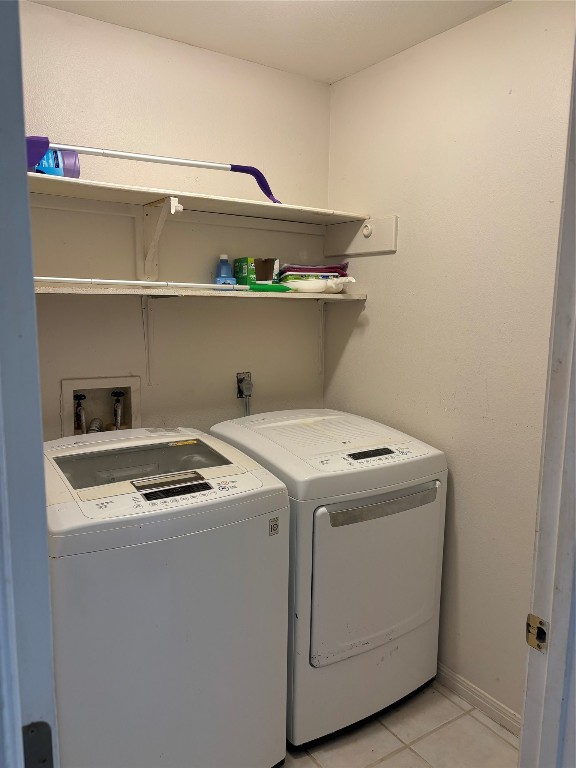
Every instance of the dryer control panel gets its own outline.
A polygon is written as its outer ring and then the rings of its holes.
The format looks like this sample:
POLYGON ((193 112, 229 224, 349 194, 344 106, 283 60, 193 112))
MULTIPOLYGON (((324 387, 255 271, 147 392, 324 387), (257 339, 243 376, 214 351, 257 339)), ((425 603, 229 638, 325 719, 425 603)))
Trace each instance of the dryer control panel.
POLYGON ((420 445, 419 450, 407 443, 392 444, 348 452, 330 453, 307 457, 306 461, 314 468, 325 472, 336 472, 361 468, 379 467, 424 455, 425 451, 420 445))
POLYGON ((212 433, 250 455, 280 479, 286 486, 291 497, 300 500, 322 499, 362 492, 369 488, 382 488, 405 482, 416 477, 424 477, 446 470, 446 460, 441 451, 393 428, 365 418, 329 409, 305 409, 294 411, 281 411, 254 415, 221 423, 212 427, 212 433))

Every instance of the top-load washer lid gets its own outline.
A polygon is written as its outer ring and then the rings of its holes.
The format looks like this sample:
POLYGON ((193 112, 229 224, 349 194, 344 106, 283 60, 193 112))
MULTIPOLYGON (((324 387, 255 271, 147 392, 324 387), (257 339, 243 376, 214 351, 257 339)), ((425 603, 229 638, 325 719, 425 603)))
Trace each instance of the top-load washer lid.
POLYGON ((329 409, 307 409, 303 410, 270 412, 223 422, 212 427, 211 432, 247 453, 265 466, 285 483, 291 496, 301 500, 318 499, 389 486, 445 471, 447 463, 442 452, 392 428, 359 416, 329 409))
POLYGON ((287 502, 286 490, 278 480, 249 457, 214 437, 192 429, 164 430, 143 429, 75 436, 45 443, 45 465, 50 553, 55 556, 137 544, 228 524, 284 506, 287 502), (258 501, 268 499, 260 512, 258 501))
POLYGON ((202 479, 199 470, 211 467, 231 465, 231 461, 208 445, 200 438, 181 440, 172 440, 132 445, 124 440, 116 442, 116 446, 55 456, 54 461, 74 490, 114 484, 128 480, 135 487, 139 488, 148 485, 159 488, 158 483, 166 485, 167 481, 174 484, 174 475, 182 476, 186 472, 186 480, 202 479), (142 479, 164 477, 163 481, 156 480, 143 483, 142 479))

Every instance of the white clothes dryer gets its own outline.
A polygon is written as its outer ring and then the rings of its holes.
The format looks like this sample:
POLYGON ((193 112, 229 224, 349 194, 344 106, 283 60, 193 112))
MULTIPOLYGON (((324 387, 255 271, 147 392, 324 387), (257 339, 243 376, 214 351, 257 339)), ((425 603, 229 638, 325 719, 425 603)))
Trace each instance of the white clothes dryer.
POLYGON ((436 676, 437 648, 447 469, 443 453, 407 435, 373 421, 332 409, 269 412, 217 424, 210 431, 255 458, 284 482, 290 495, 291 529, 288 704, 287 728, 288 740, 297 745, 314 740, 360 720, 392 704, 436 676))
POLYGON ((270 768, 285 759, 285 732, 289 515, 287 491, 281 482, 240 451, 194 429, 143 429, 76 436, 45 443, 45 453, 58 732, 62 768, 270 768))

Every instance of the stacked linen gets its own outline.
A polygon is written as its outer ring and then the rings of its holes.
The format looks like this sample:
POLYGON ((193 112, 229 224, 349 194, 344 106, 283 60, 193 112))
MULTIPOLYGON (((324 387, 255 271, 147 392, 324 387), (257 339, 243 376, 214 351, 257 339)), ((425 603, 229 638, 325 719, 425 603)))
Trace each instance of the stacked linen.
POLYGON ((347 275, 348 262, 333 265, 311 265, 283 264, 278 275, 281 283, 288 284, 291 289, 299 291, 337 293, 341 291, 346 283, 351 283, 355 280, 347 275))
POLYGON ((325 279, 337 277, 347 277, 348 261, 343 263, 332 265, 310 265, 288 264, 283 264, 280 269, 279 276, 281 282, 287 282, 291 280, 302 279, 325 279))

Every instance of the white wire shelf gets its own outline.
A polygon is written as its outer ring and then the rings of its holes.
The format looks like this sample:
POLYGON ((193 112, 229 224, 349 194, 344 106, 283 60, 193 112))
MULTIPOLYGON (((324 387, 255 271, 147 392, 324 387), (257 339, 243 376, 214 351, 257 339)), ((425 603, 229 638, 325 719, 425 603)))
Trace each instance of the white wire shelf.
POLYGON ((214 196, 192 194, 183 192, 141 187, 137 187, 75 179, 54 177, 35 173, 28 173, 30 193, 77 199, 138 205, 144 206, 157 202, 161 204, 166 198, 177 197, 184 210, 191 211, 223 214, 282 221, 321 225, 329 225, 365 221, 369 218, 368 214, 360 214, 298 206, 214 196))

